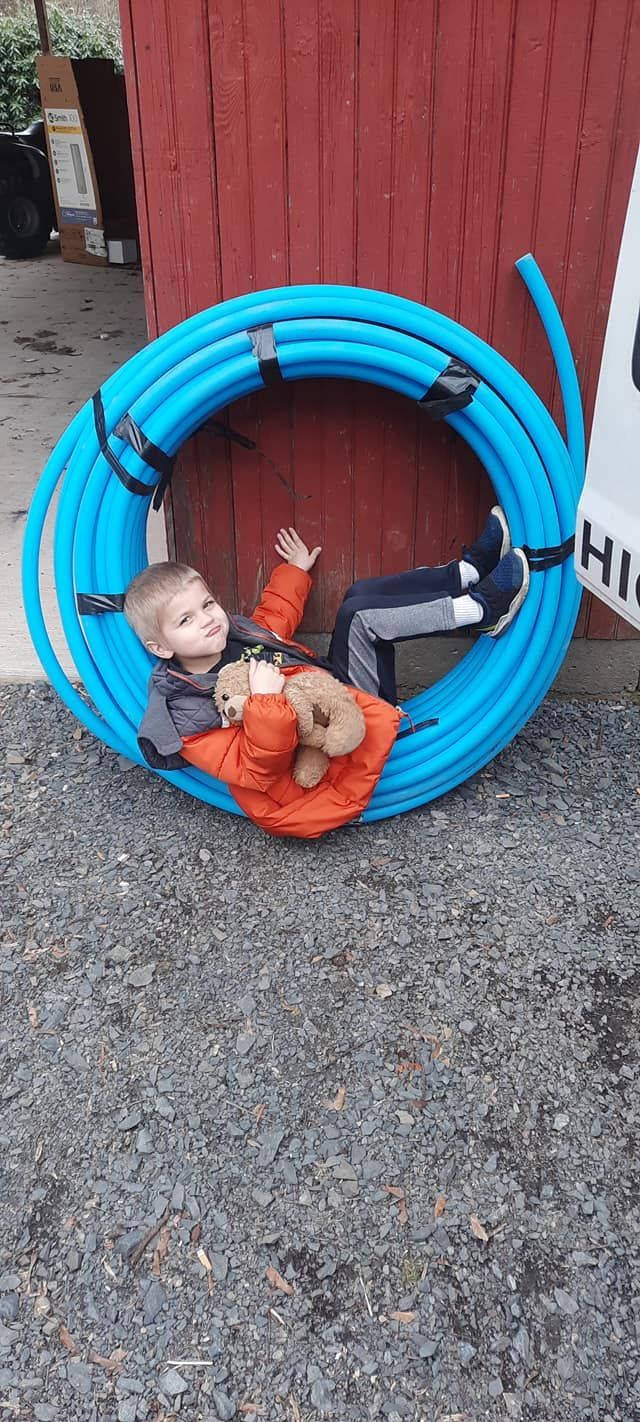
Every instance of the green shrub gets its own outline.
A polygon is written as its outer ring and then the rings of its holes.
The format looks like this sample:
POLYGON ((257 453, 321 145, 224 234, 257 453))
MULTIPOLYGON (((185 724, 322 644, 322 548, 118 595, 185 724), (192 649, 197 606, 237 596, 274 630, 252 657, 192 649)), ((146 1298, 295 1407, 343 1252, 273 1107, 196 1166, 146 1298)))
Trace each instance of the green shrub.
MULTIPOLYGON (((0 15, 0 126, 17 129, 25 127, 41 110, 35 60, 41 49, 33 4, 28 4, 7 15, 0 15)), ((117 68, 122 69, 122 52, 120 31, 116 21, 98 17, 85 11, 71 11, 54 3, 48 6, 49 25, 53 52, 76 58, 95 57, 113 58, 117 68)))

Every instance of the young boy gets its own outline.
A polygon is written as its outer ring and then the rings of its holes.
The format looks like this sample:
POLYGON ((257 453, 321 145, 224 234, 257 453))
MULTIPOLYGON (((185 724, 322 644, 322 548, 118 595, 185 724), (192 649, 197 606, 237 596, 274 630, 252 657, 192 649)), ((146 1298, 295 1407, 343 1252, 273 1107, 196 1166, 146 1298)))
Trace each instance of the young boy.
POLYGON ((234 797, 251 819, 273 833, 313 838, 358 816, 367 804, 394 741, 401 713, 396 706, 394 642, 473 625, 494 638, 506 629, 522 604, 529 585, 528 564, 521 549, 512 549, 505 514, 495 506, 478 541, 463 554, 463 560, 434 568, 419 568, 394 576, 361 580, 348 589, 338 613, 327 658, 322 658, 291 639, 300 621, 311 586, 310 572, 322 549, 309 550, 293 528, 279 530, 275 547, 281 559, 250 618, 227 615, 196 571, 181 564, 163 563, 149 566, 131 582, 125 597, 124 613, 139 638, 159 660, 150 680, 148 706, 139 729, 139 744, 147 762, 158 770, 178 769, 187 761, 230 784, 234 797), (362 745, 350 755, 332 760, 322 782, 312 790, 301 790, 290 775, 297 742, 295 715, 282 694, 285 678, 310 665, 326 668, 346 684, 364 712, 366 732, 362 745), (248 660, 250 690, 241 727, 224 728, 212 698, 219 668, 238 659, 248 660))

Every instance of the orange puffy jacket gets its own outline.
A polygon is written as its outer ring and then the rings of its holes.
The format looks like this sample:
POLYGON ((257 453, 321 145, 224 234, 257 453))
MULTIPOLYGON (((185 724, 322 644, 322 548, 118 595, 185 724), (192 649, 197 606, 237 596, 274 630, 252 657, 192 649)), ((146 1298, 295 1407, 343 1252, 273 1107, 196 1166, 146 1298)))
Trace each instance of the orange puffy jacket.
MULTIPOLYGON (((396 737, 401 712, 376 697, 349 687, 349 691, 362 709, 367 731, 361 745, 349 755, 332 759, 323 780, 313 789, 301 789, 292 778, 292 766, 298 741, 295 713, 282 694, 250 696, 245 704, 241 726, 214 730, 185 738, 181 753, 185 760, 228 784, 236 801, 252 821, 274 835, 315 838, 358 817, 368 803, 396 737)), ((311 586, 310 574, 287 564, 278 565, 251 618, 280 639, 289 642, 300 621, 311 586)), ((307 667, 283 667, 284 676, 294 676, 307 667)))

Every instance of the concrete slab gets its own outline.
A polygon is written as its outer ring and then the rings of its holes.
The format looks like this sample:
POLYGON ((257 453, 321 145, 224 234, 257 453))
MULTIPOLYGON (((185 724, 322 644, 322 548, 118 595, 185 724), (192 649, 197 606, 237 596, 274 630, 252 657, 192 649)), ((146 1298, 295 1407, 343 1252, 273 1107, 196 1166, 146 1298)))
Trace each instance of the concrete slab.
MULTIPOLYGON (((26 628, 20 589, 21 548, 26 515, 39 475, 55 442, 77 410, 98 386, 147 340, 140 271, 129 268, 93 268, 62 262, 57 242, 52 242, 42 259, 23 262, 0 259, 0 679, 11 681, 30 680, 44 675, 26 628)), ((60 628, 50 560, 51 534, 49 529, 42 581, 43 604, 54 647, 68 673, 73 671, 60 628)), ((156 517, 152 536, 155 557, 164 556, 164 524, 156 517)))

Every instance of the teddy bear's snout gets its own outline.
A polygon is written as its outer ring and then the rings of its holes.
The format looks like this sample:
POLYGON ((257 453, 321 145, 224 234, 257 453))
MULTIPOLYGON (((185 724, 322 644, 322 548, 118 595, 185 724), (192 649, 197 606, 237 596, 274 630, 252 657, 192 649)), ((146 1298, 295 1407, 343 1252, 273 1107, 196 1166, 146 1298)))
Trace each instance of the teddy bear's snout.
POLYGON ((241 712, 241 708, 231 702, 225 709, 225 714, 228 720, 232 722, 240 718, 241 712))

